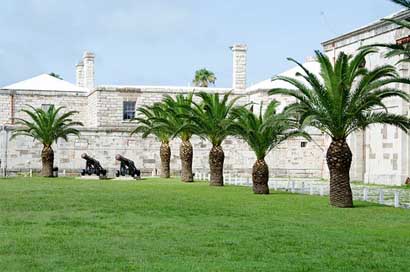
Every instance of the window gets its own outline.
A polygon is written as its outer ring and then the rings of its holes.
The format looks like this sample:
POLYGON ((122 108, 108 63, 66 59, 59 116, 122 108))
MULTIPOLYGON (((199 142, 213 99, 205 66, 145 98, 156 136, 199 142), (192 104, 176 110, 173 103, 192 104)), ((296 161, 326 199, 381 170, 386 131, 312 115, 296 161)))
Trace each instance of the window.
POLYGON ((134 118, 135 116, 135 106, 136 102, 134 101, 124 101, 123 104, 123 120, 130 120, 134 118))
POLYGON ((41 108, 43 111, 48 111, 50 107, 55 106, 52 104, 43 104, 42 103, 41 108))
POLYGON ((301 148, 306 148, 307 144, 307 142, 301 142, 301 148))

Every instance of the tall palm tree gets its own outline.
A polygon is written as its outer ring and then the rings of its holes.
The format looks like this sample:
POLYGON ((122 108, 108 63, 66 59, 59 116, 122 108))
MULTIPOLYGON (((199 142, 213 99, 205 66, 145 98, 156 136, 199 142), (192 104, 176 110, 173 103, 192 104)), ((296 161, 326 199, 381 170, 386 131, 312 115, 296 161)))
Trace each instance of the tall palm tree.
POLYGON ((190 117, 192 110, 193 94, 191 93, 187 95, 179 94, 174 98, 169 95, 164 96, 159 110, 163 110, 163 114, 152 119, 153 122, 157 123, 158 127, 162 127, 166 130, 172 132, 172 138, 177 137, 181 139, 180 151, 181 165, 181 180, 184 182, 193 182, 193 173, 192 169, 193 153, 193 148, 190 140, 192 136, 193 132, 192 120, 190 117))
POLYGON ((154 135, 161 143, 160 149, 161 169, 161 178, 170 178, 170 160, 171 156, 170 139, 173 132, 167 128, 155 122, 155 119, 160 118, 167 118, 166 110, 164 109, 164 105, 160 103, 156 103, 151 106, 145 105, 137 109, 137 113, 138 111, 137 117, 132 120, 138 122, 136 127, 131 133, 131 135, 136 134, 142 134, 142 138, 146 138, 150 135, 154 135))
POLYGON ((187 117, 193 120, 195 134, 210 141, 212 145, 209 155, 210 179, 210 186, 223 186, 223 166, 225 157, 224 152, 222 147, 222 143, 228 136, 233 135, 233 128, 235 117, 231 114, 236 102, 240 97, 229 99, 231 93, 227 93, 221 98, 219 94, 210 94, 205 92, 201 92, 196 95, 201 99, 201 103, 193 103, 192 114, 187 117))
POLYGON ((233 111, 233 115, 237 119, 235 123, 234 130, 237 135, 246 142, 254 152, 256 156, 256 161, 253 166, 252 174, 253 190, 255 194, 269 194, 268 179, 269 181, 269 168, 265 160, 265 158, 270 151, 284 141, 292 137, 296 137, 301 136, 310 139, 309 135, 301 130, 298 122, 295 118, 295 115, 290 112, 277 113, 278 101, 272 100, 263 114, 262 109, 264 105, 261 105, 259 114, 254 114, 253 111, 245 107, 236 107, 233 111))
POLYGON ((204 68, 204 69, 197 70, 195 73, 195 76, 193 82, 194 86, 201 87, 209 87, 210 84, 214 85, 216 81, 216 78, 214 73, 204 68))
POLYGON ((26 113, 28 117, 27 119, 21 118, 17 118, 16 125, 18 126, 13 132, 12 138, 19 136, 28 136, 42 143, 43 147, 41 154, 42 164, 42 168, 41 175, 47 177, 53 177, 54 153, 52 148, 52 144, 61 138, 66 141, 68 141, 68 135, 74 135, 79 136, 80 132, 74 127, 82 126, 84 125, 80 122, 73 121, 72 117, 79 112, 75 111, 69 111, 65 113, 60 113, 65 107, 61 107, 55 108, 53 104, 47 111, 40 108, 36 108, 29 106, 30 109, 24 109, 20 111, 26 113))
MULTIPOLYGON (((388 58, 397 57, 401 57, 397 64, 405 62, 410 62, 410 41, 407 36, 404 40, 400 41, 400 40, 395 43, 381 43, 373 44, 366 46, 362 47, 362 49, 373 47, 381 47, 389 49, 385 56, 388 58)), ((389 22, 410 30, 410 21, 406 20, 400 20, 392 18, 387 19, 381 19, 384 21, 389 22)), ((410 0, 389 0, 392 2, 400 5, 405 8, 410 9, 410 0)))
POLYGON ((409 102, 409 96, 404 92, 391 86, 390 83, 402 83, 409 84, 410 80, 399 77, 394 66, 388 65, 381 66, 369 71, 361 65, 369 54, 377 52, 375 49, 369 48, 358 52, 354 57, 340 52, 334 66, 327 56, 316 50, 316 55, 321 68, 320 79, 295 60, 289 59, 294 62, 302 69, 304 73, 297 73, 297 79, 283 76, 277 76, 272 80, 283 80, 293 87, 289 89, 274 89, 270 91, 270 95, 283 94, 292 96, 299 101, 289 107, 298 112, 302 124, 316 127, 329 135, 332 141, 326 155, 327 162, 330 173, 330 204, 337 207, 353 207, 349 172, 352 160, 352 154, 346 140, 349 135, 358 130, 362 130, 373 124, 387 124, 395 126, 408 133, 410 122, 407 117, 389 113, 383 99, 397 97, 409 102))

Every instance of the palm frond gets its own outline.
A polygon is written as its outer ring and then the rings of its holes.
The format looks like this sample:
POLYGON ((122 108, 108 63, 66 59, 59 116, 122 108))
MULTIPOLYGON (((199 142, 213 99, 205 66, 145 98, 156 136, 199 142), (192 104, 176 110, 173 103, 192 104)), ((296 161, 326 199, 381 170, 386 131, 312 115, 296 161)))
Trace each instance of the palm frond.
POLYGON ((17 118, 16 121, 17 128, 13 132, 12 139, 19 136, 26 136, 31 137, 47 146, 51 146, 51 144, 61 138, 61 139, 68 140, 68 135, 74 135, 79 136, 80 132, 76 127, 84 126, 81 122, 73 121, 72 117, 78 113, 77 111, 69 111, 64 113, 60 113, 66 108, 62 107, 55 108, 53 105, 46 111, 40 108, 35 108, 31 106, 27 105, 25 109, 20 110, 27 115, 27 118, 17 118))
POLYGON ((373 48, 369 47, 360 51, 354 56, 350 56, 340 53, 333 66, 329 60, 328 56, 319 52, 315 52, 321 68, 320 74, 322 85, 309 75, 314 73, 304 71, 303 81, 293 78, 279 77, 275 78, 291 84, 293 88, 289 89, 276 89, 269 91, 270 95, 279 94, 288 95, 297 99, 297 103, 288 106, 285 110, 297 112, 299 123, 316 127, 336 139, 345 139, 348 135, 356 130, 365 128, 374 123, 382 123, 394 125, 407 132, 408 117, 400 117, 388 113, 384 100, 388 98, 396 97, 408 102, 410 98, 407 93, 396 88, 391 87, 393 83, 410 84, 410 79, 400 78, 395 67, 390 65, 379 66, 369 71, 360 66, 368 55, 378 51, 373 48), (386 110, 382 113, 374 114, 374 110, 382 108, 386 110))

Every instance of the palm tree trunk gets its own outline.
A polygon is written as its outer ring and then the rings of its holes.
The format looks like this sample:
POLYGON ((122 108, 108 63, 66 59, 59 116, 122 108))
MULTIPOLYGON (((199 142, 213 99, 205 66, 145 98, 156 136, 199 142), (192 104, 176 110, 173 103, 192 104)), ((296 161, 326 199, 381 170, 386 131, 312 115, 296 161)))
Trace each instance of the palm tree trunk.
POLYGON ((349 208, 353 207, 352 191, 350 185, 350 175, 349 173, 351 165, 352 159, 352 154, 350 149, 345 139, 340 140, 333 140, 327 152, 326 158, 328 166, 330 173, 330 204, 333 206, 343 208, 349 208))
POLYGON ((188 140, 182 142, 180 146, 181 169, 181 181, 184 182, 193 182, 192 162, 193 158, 193 148, 191 142, 188 140))
POLYGON ((267 164, 264 159, 259 159, 254 163, 252 172, 253 190, 255 194, 269 194, 268 179, 269 181, 269 168, 267 164))
POLYGON ((171 149, 169 143, 164 143, 164 141, 161 145, 160 149, 161 167, 161 177, 164 178, 170 178, 170 165, 171 149))
POLYGON ((224 157, 224 152, 221 146, 213 146, 209 154, 210 176, 210 185, 213 186, 222 186, 224 185, 223 174, 223 167, 224 161, 225 155, 224 157))
POLYGON ((53 170, 54 156, 54 152, 51 146, 44 145, 42 151, 41 155, 42 163, 42 168, 41 175, 45 177, 53 177, 53 170))

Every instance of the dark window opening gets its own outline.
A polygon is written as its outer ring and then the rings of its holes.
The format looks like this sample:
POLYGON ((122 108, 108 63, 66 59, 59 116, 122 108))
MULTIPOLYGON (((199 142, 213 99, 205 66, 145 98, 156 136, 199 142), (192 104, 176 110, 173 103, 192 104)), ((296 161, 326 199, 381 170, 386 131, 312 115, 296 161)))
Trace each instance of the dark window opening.
POLYGON ((134 118, 135 116, 135 106, 136 102, 134 101, 124 101, 123 104, 123 120, 130 120, 134 118))
POLYGON ((303 148, 307 147, 307 142, 301 142, 301 148, 303 148))

